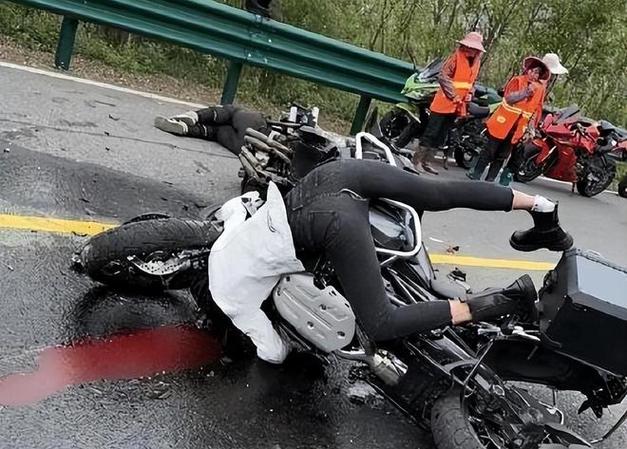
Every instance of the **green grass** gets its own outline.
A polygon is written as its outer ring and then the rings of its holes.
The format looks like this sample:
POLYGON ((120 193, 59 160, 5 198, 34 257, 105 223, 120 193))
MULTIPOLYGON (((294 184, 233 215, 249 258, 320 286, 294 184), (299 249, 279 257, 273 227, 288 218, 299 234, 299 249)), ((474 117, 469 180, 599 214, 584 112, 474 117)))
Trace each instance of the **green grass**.
POLYGON ((616 175, 612 184, 610 188, 610 190, 616 191, 618 189, 618 185, 621 180, 622 180, 624 176, 627 176, 627 162, 618 162, 617 164, 617 168, 616 175))

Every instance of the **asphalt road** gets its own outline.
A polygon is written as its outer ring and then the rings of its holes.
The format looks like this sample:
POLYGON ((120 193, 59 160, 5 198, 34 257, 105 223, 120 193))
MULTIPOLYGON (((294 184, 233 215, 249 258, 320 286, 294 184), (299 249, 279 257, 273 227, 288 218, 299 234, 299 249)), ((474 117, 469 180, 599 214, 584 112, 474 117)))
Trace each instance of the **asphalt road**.
MULTIPOLYGON (((0 405, 0 447, 41 448, 282 448, 432 448, 430 436, 417 428, 362 382, 350 375, 350 364, 333 362, 327 367, 304 365, 270 369, 248 354, 231 361, 221 358, 219 345, 212 336, 201 336, 176 325, 193 323, 197 318, 193 301, 183 293, 154 298, 120 294, 103 289, 68 268, 70 257, 86 238, 37 232, 0 230, 0 280, 3 317, 0 334, 0 405), (160 370, 141 354, 153 354, 166 372, 160 370), (204 344, 208 350, 200 354, 189 349, 204 344), (166 335, 150 333, 158 327, 173 332, 166 335)), ((239 194, 238 160, 216 144, 167 135, 151 127, 155 115, 168 115, 185 110, 185 106, 0 66, 0 213, 110 222, 119 222, 141 213, 158 211, 177 216, 197 216, 202 208, 239 194)), ((592 199, 582 198, 563 185, 541 180, 519 188, 559 200, 562 223, 573 233, 577 246, 596 250, 617 263, 627 266, 627 201, 607 192, 592 199)), ((424 223, 427 246, 434 252, 443 252, 447 245, 459 245, 462 255, 555 262, 559 255, 543 251, 531 254, 518 254, 506 244, 511 231, 531 224, 525 212, 509 214, 453 211, 429 215, 424 223)), ((522 274, 516 271, 468 268, 469 279, 474 286, 501 285, 522 274)), ((611 418, 599 425, 589 412, 568 421, 585 435, 598 435, 610 426, 611 418)), ((562 394, 558 403, 571 413, 582 399, 575 394, 562 394)), ((601 448, 614 449, 627 447, 627 431, 623 431, 601 448)), ((464 172, 454 169, 442 177, 462 177, 464 172)), ((534 281, 540 282, 543 272, 533 272, 534 281)), ((615 420, 623 405, 610 413, 615 420)))

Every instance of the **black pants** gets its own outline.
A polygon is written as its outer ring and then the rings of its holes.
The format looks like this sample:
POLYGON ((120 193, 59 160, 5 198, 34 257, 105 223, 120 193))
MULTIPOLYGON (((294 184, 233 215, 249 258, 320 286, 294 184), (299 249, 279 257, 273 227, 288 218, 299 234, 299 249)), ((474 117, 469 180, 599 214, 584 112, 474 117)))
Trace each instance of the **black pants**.
POLYGON ((449 131, 453 126, 457 117, 455 114, 443 114, 431 112, 428 123, 423 135, 420 140, 421 145, 429 147, 434 151, 446 143, 449 131))
POLYGON ((187 136, 198 137, 209 140, 216 141, 231 151, 235 155, 239 154, 244 143, 244 136, 247 128, 251 128, 266 134, 270 131, 264 117, 261 113, 247 110, 230 105, 212 107, 203 109, 196 111, 199 119, 197 124, 189 128, 187 136))
POLYGON ((344 292, 365 332, 376 341, 384 341, 422 331, 439 328, 451 322, 450 306, 447 301, 438 301, 398 307, 391 304, 386 295, 369 223, 369 198, 388 198, 403 202, 420 211, 439 211, 457 208, 497 211, 510 211, 514 195, 511 189, 492 184, 463 181, 442 181, 427 179, 379 162, 358 160, 342 160, 321 165, 309 173, 286 197, 287 214, 297 249, 324 252, 332 263, 344 292), (362 199, 342 191, 349 189, 359 195, 362 199))
POLYGON ((506 160, 510 153, 512 146, 509 136, 506 139, 502 140, 489 136, 488 143, 486 149, 487 155, 490 161, 488 171, 485 180, 490 182, 494 181, 502 167, 505 160, 506 160))

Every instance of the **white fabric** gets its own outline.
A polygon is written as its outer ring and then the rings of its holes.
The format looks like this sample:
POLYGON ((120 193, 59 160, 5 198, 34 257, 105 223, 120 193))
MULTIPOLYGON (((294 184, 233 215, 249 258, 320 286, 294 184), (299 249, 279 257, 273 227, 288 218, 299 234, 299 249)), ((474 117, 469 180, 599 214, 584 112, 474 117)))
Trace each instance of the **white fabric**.
POLYGON ((534 203, 530 211, 546 213, 547 212, 551 212, 555 210, 555 203, 551 202, 551 201, 544 197, 539 195, 535 195, 534 199, 534 203))
POLYGON ((271 293, 283 274, 305 271, 303 265, 296 257, 291 231, 287 219, 286 209, 279 191, 275 184, 269 183, 266 203, 246 221, 246 210, 243 201, 254 204, 260 200, 257 192, 251 192, 231 200, 224 204, 216 216, 224 222, 224 231, 214 244, 209 257, 209 288, 213 299, 220 308, 233 322, 236 327, 249 336, 257 348, 257 355, 262 359, 272 363, 282 363, 289 351, 289 347, 281 338, 266 315, 260 309, 261 304, 271 293))

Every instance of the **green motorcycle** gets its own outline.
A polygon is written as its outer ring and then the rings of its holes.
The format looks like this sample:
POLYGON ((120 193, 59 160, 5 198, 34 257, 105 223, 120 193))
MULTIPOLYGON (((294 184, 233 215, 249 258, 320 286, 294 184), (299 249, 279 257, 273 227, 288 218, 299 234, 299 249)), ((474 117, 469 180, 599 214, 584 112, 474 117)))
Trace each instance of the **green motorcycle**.
MULTIPOLYGON (((401 93, 407 98, 407 102, 397 104, 383 116, 379 124, 383 136, 396 147, 404 148, 415 138, 419 138, 426 128, 430 114, 429 107, 435 94, 439 88, 438 77, 444 62, 443 58, 437 58, 429 63, 423 70, 412 75, 408 78, 401 93)), ((457 165, 467 169, 473 166, 479 153, 485 142, 485 127, 482 120, 497 108, 502 99, 495 89, 476 84, 471 102, 468 106, 468 115, 459 118, 450 133, 444 150, 445 154, 454 153, 457 165)))

